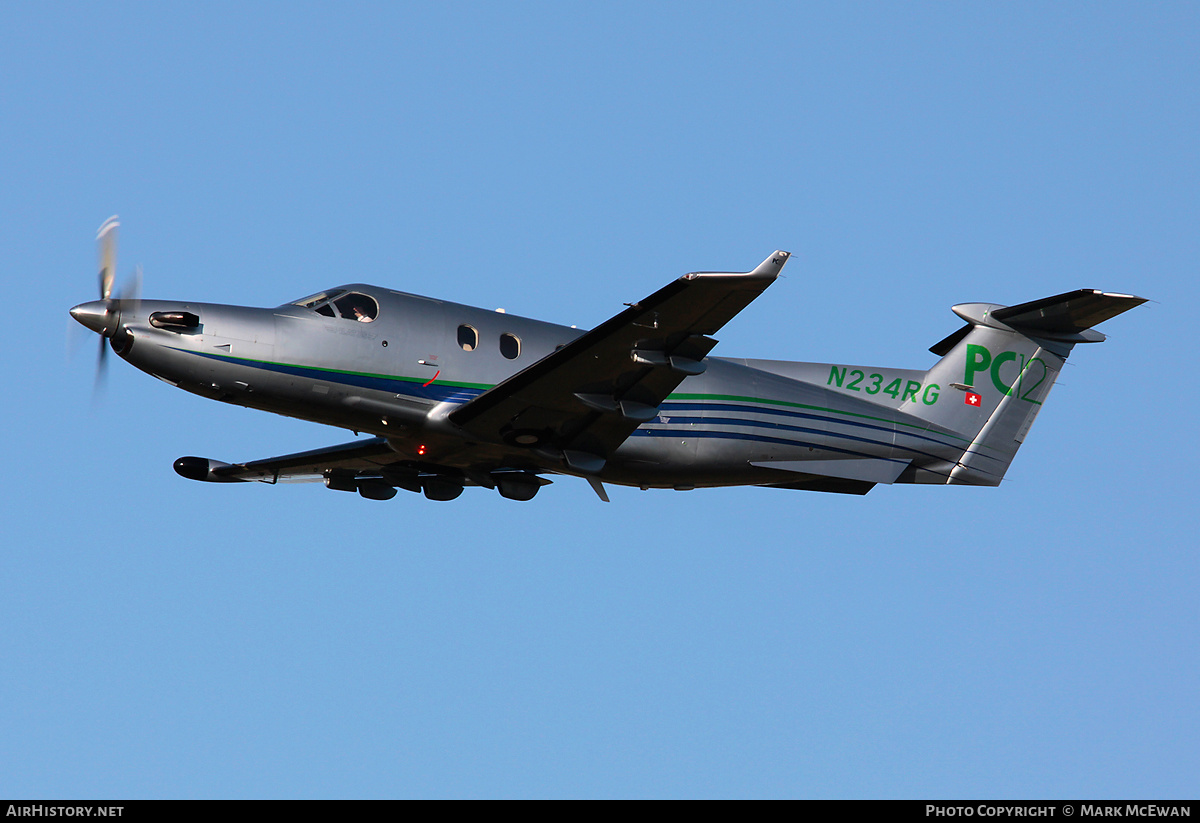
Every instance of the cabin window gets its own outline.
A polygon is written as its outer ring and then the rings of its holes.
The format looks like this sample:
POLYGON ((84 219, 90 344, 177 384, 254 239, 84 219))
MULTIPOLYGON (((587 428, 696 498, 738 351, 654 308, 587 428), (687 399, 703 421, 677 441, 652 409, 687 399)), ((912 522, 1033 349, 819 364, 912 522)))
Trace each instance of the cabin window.
POLYGON ((463 324, 458 327, 457 336, 458 345, 465 351, 472 351, 478 347, 478 331, 469 325, 463 324))
POLYGON ((521 346, 520 339, 511 333, 505 333, 500 336, 500 350, 502 355, 508 359, 515 359, 519 356, 521 346))
POLYGON ((334 317, 335 313, 331 305, 326 304, 317 308, 316 311, 318 313, 328 317, 334 317))

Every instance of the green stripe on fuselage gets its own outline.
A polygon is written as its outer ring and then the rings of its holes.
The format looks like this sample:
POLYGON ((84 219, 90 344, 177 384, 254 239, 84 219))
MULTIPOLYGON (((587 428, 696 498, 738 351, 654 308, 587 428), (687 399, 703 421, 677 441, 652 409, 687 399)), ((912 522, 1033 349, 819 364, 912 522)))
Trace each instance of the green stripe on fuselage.
MULTIPOLYGON (((938 427, 919 425, 866 414, 790 401, 737 395, 698 393, 671 393, 663 402, 688 400, 729 401, 769 405, 835 414, 905 427, 922 431, 933 431, 944 436, 967 443, 972 441, 938 427)), ((240 357, 212 352, 200 352, 172 347, 177 351, 235 362, 306 370, 325 373, 424 384, 423 378, 353 371, 315 366, 294 364, 240 357)), ((494 388, 495 384, 477 383, 447 380, 437 380, 439 386, 474 389, 484 391, 494 388)))

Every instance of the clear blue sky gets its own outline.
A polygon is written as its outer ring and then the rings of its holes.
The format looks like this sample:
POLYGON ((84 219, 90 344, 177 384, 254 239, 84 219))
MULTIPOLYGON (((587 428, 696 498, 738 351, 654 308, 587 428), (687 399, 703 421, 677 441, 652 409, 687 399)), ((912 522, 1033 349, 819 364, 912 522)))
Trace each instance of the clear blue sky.
POLYGON ((1195 324, 1200 233, 1200 11, 1194 3, 716 3, 162 4, 22 2, 0 10, 0 247, 5 261, 3 547, 0 551, 0 797, 707 796, 1192 797, 1200 787, 1200 663, 1195 324), (176 477, 170 463, 186 453, 239 461, 345 441, 345 432, 213 403, 175 390, 113 358, 105 398, 92 406, 93 335, 68 336, 68 307, 95 297, 93 232, 113 212, 122 216, 121 270, 144 264, 146 296, 269 306, 339 283, 358 280, 587 327, 689 270, 749 269, 776 247, 795 252, 785 277, 722 331, 716 354, 928 368, 927 347, 959 326, 948 306, 967 301, 1015 303, 1083 287, 1135 293, 1157 300, 1104 325, 1110 342, 1077 350, 1002 488, 878 487, 864 498, 757 489, 648 493, 614 487, 607 506, 581 481, 563 477, 527 504, 476 489, 447 504, 405 494, 383 504, 313 486, 205 486, 176 477))

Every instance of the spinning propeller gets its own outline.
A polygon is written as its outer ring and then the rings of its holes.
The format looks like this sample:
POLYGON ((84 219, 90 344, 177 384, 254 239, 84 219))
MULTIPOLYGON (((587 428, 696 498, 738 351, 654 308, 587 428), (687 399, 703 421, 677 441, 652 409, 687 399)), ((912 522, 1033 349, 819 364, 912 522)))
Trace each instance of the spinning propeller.
POLYGON ((113 298, 113 288, 115 277, 119 220, 115 214, 102 224, 97 234, 100 300, 81 304, 71 309, 70 314, 78 322, 102 336, 97 364, 96 387, 100 386, 105 373, 106 355, 105 337, 113 342, 114 346, 120 343, 122 301, 137 300, 140 295, 142 274, 140 265, 136 270, 131 280, 113 298))

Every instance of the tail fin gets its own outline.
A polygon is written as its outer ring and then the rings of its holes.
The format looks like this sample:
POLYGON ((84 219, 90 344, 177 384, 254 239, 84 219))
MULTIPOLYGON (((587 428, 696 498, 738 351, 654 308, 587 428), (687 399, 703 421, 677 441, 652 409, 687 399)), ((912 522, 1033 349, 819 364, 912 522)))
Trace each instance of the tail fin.
POLYGON ((979 303, 954 306, 953 311, 967 321, 967 325, 929 349, 943 358, 927 373, 926 382, 940 385, 948 401, 914 412, 935 424, 957 432, 970 442, 956 462, 911 470, 910 482, 998 486, 1032 425, 1072 348, 1079 343, 1102 342, 1106 337, 1090 327, 1144 303, 1145 298, 1087 290, 1080 290, 1010 307, 979 303))

